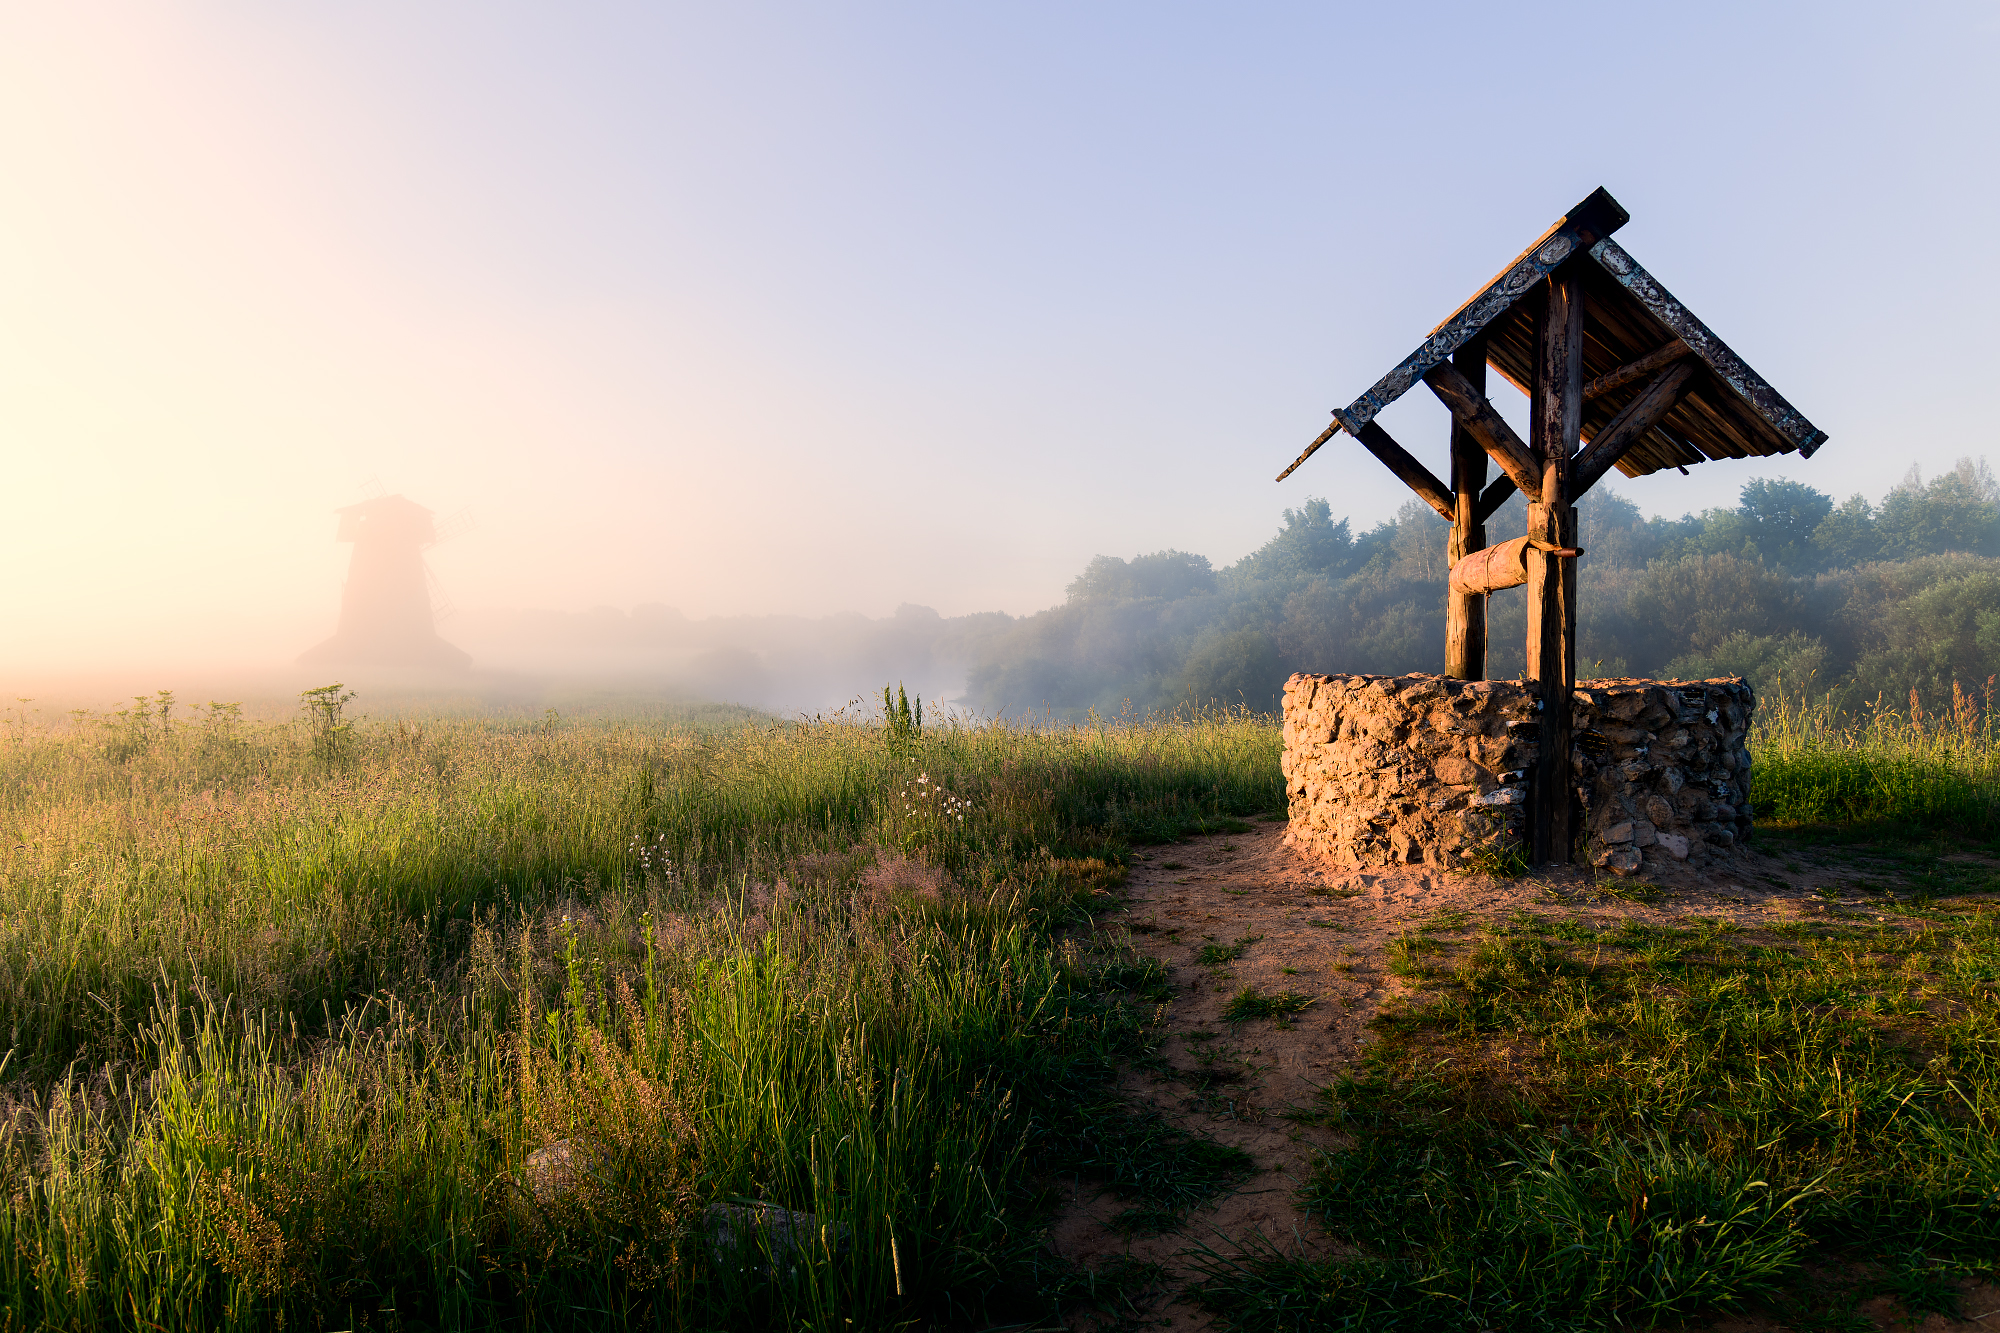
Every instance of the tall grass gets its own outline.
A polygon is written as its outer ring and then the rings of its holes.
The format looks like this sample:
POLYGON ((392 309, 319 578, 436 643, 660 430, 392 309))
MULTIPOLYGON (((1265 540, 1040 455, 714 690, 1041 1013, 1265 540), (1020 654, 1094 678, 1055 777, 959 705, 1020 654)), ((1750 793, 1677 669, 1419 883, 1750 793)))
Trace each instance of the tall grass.
POLYGON ((1150 1012, 1145 969, 1110 948, 1060 943, 1115 880, 1124 848, 1280 806, 1276 728, 1244 715, 1069 728, 951 726, 898 735, 847 720, 698 729, 614 722, 255 725, 214 709, 193 720, 128 715, 47 731, 17 725, 0 742, 0 1111, 0 1327, 793 1326, 837 1329, 1026 1317, 1049 1284, 1028 1164, 1089 1160, 1107 1135, 1099 1088, 1150 1012), (714 1206, 761 1199, 815 1215, 816 1242, 743 1251, 721 1243, 714 1206), (551 1191, 528 1159, 550 1144, 569 1152, 571 1186, 551 1191))
POLYGON ((2000 809, 2000 737, 1995 731, 1993 682, 1976 697, 1954 681, 1949 711, 1927 713, 1913 688, 1906 709, 1879 699, 1857 716, 1836 709, 1831 696, 1817 702, 1782 690, 1759 702, 1752 735, 1752 799, 1758 819, 1787 824, 1856 824, 1980 834, 1991 832, 2000 809))

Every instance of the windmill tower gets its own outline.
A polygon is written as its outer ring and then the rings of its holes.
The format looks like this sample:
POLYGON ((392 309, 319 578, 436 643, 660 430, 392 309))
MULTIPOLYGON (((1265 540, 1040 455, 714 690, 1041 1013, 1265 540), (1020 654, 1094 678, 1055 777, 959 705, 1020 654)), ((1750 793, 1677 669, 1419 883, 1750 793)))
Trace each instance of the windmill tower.
POLYGON ((398 495, 378 494, 360 503, 340 508, 336 540, 354 544, 343 592, 340 620, 335 635, 299 656, 299 665, 461 671, 471 668, 470 655, 441 639, 436 632, 432 584, 422 553, 442 538, 430 510, 398 495))

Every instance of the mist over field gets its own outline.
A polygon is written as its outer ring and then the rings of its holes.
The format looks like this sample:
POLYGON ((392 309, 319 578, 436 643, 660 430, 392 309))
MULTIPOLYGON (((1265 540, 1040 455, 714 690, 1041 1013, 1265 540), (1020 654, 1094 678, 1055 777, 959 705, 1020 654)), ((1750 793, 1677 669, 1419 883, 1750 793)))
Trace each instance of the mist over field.
MULTIPOLYGON (((165 686, 186 706, 214 699, 245 702, 255 714, 283 715, 300 690, 341 679, 376 713, 473 709, 543 713, 711 701, 785 716, 876 709, 883 684, 901 684, 932 708, 989 716, 1117 714, 1227 705, 1269 712, 1292 671, 1396 673, 1442 669, 1446 525, 1417 500, 1374 522, 1335 514, 1324 498, 1283 510, 1268 541, 1229 564, 1173 547, 1091 559, 1047 609, 1019 616, 997 611, 951 616, 908 602, 889 615, 689 617, 660 603, 575 611, 472 608, 442 617, 436 634, 472 660, 463 672, 349 663, 145 664, 120 672, 12 677, 13 715, 51 718, 70 708, 113 710, 165 686)), ((1953 682, 1976 696, 2000 670, 2000 491, 1985 461, 1968 458, 1931 479, 1914 470, 1884 496, 1839 500, 1784 476, 1747 481, 1736 504, 1674 519, 1648 518, 1623 493, 1599 486, 1579 505, 1580 675, 1745 676, 1762 692, 1806 693, 1853 712, 1881 695, 1904 705, 1912 688, 1933 709, 1950 698, 1953 682)), ((1519 675, 1525 629, 1522 591, 1496 593, 1489 604, 1489 676, 1519 675)), ((1494 542, 1520 530, 1525 518, 1517 495, 1488 524, 1494 542)))

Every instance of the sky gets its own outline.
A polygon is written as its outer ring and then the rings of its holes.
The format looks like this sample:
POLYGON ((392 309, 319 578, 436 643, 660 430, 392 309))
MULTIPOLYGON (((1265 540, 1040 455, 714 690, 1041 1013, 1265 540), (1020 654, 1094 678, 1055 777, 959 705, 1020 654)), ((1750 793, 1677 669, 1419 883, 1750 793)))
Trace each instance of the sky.
MULTIPOLYGON (((1182 548, 1227 564, 1266 540, 1284 508, 1320 494, 1365 529, 1409 494, 1343 435, 1280 487, 1271 480, 1328 421, 1569 206, 1602 184, 1632 213, 1618 240, 1832 438, 1814 458, 1723 462, 1618 485, 1649 514, 1729 504, 1751 476, 1788 474, 1840 497, 1999 452, 1990 417, 2000 10, 1989 5, 633 4, 46 5, 0 1, 0 429, 5 469, 0 672, 217 661, 282 662, 332 630, 346 557, 331 514, 376 484, 475 523, 429 556, 451 601, 466 609, 673 605, 689 616, 1038 610, 1094 555, 1182 548)), ((1445 412, 1420 392, 1383 415, 1393 435, 1443 472, 1445 412)), ((1524 403, 1496 379, 1495 404, 1521 423, 1524 403)))

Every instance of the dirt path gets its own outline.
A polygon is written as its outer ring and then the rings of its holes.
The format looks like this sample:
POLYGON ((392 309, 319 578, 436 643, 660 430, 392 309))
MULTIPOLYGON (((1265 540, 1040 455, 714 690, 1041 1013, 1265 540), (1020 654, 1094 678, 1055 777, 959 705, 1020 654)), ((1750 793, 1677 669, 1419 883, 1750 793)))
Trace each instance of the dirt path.
MULTIPOLYGON (((1394 940, 1419 926, 1456 930, 1523 910, 1611 924, 1628 917, 1668 924, 1694 916, 1727 918, 1749 928, 1866 907, 1866 871, 1746 853, 1725 870, 1701 875, 1681 867, 1652 878, 1665 891, 1649 903, 1631 900, 1632 884, 1575 870, 1508 880, 1414 868, 1345 872, 1301 858, 1283 845, 1284 822, 1269 822, 1246 834, 1205 837, 1135 857, 1122 910, 1099 920, 1103 927, 1129 929, 1135 946, 1168 966, 1176 993, 1164 1016, 1166 1074, 1127 1073, 1123 1090, 1174 1122, 1250 1153, 1258 1174, 1205 1208, 1193 1210, 1179 1233, 1131 1238, 1107 1224, 1129 1204, 1107 1194, 1080 1193, 1052 1235, 1057 1253, 1094 1269, 1125 1256, 1167 1269, 1167 1294, 1148 1316, 1152 1327, 1178 1331, 1211 1328, 1209 1317, 1177 1295, 1191 1275, 1187 1262, 1198 1245, 1228 1255, 1258 1237, 1290 1253, 1332 1254, 1338 1247, 1295 1202, 1317 1152, 1339 1145, 1335 1132, 1284 1115, 1324 1104, 1320 1094, 1367 1045, 1369 1020, 1405 987, 1389 968, 1394 940), (1311 1003, 1288 1018, 1228 1022, 1224 1009, 1246 986, 1267 997, 1287 992, 1311 1003)), ((1988 1287, 1967 1312, 2000 1311, 2000 1294, 1988 1287)), ((1747 1330, 1758 1326, 1738 1320, 1722 1327, 1747 1330)))

